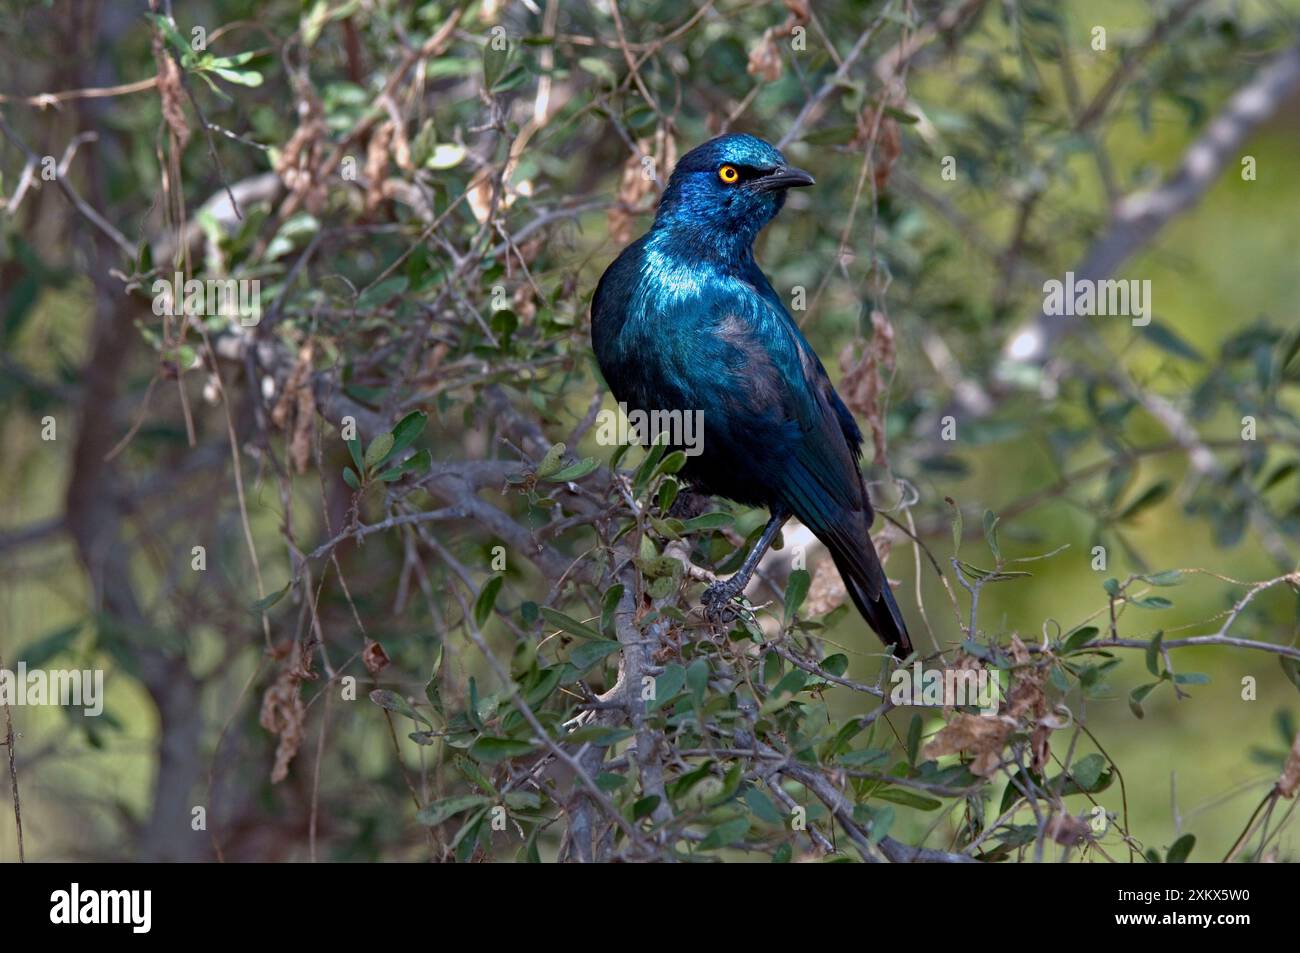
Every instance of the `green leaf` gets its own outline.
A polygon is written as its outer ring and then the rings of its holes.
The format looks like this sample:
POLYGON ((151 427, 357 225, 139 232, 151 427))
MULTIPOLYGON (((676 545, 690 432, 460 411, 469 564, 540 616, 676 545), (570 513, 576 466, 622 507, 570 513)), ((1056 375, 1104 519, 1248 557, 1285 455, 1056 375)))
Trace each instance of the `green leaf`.
POLYGON ((1194 835, 1188 833, 1179 837, 1169 849, 1166 856, 1166 863, 1185 863, 1197 840, 1194 835))
POLYGON ((453 762, 456 769, 465 779, 485 793, 493 797, 497 797, 498 793, 495 787, 487 776, 483 774, 479 767, 463 755, 458 754, 453 757, 453 762))
POLYGON ((894 822, 896 814, 895 809, 889 804, 878 806, 864 804, 855 806, 853 813, 855 820, 867 826, 869 831, 869 840, 874 844, 878 844, 888 833, 894 822))
POLYGON ((41 668, 50 660, 70 648, 83 627, 84 622, 77 622, 72 625, 60 628, 43 636, 28 646, 18 655, 25 662, 29 670, 41 668))
POLYGON ((608 772, 603 772, 594 779, 597 787, 606 792, 613 792, 624 786, 628 783, 628 779, 624 776, 608 772))
POLYGON ((1117 517, 1119 521, 1125 522, 1130 520, 1138 514, 1162 501, 1170 492, 1172 485, 1169 480, 1161 480, 1149 487, 1123 509, 1117 517))
POLYGON ((1145 699, 1160 683, 1155 682, 1142 685, 1135 688, 1130 692, 1128 701, 1130 709, 1135 716, 1140 719, 1144 717, 1144 711, 1142 707, 1142 703, 1145 699))
POLYGON ((1080 788, 1085 791, 1089 791, 1096 787, 1106 766, 1106 760, 1099 754, 1093 753, 1075 761, 1071 769, 1071 774, 1080 788))
POLYGON ((462 146, 452 143, 439 143, 432 148, 429 156, 424 163, 429 169, 442 170, 453 168, 463 162, 467 154, 467 150, 462 146))
POLYGON ((523 699, 530 708, 534 708, 544 702, 559 685, 565 673, 566 669, 564 665, 558 665, 540 670, 538 679, 527 690, 523 699))
POLYGON ((600 627, 602 632, 612 636, 615 631, 616 612, 625 590, 623 584, 617 583, 607 590, 602 598, 602 607, 600 627))
POLYGON ((784 621, 787 626, 795 616, 806 597, 810 587, 811 577, 807 570, 798 569, 791 572, 786 587, 784 599, 784 621))
POLYGON ((469 816, 453 838, 451 844, 455 852, 456 863, 464 864, 468 863, 472 857, 479 843, 480 836, 485 829, 487 813, 486 808, 479 808, 469 816))
MULTIPOLYGON (((657 505, 661 513, 668 514, 679 493, 680 485, 676 480, 663 480, 660 485, 658 492, 657 505)), ((676 521, 679 526, 681 521, 676 521)))
POLYGON ((536 473, 538 477, 544 479, 559 470, 568 447, 562 442, 551 446, 538 465, 536 473))
POLYGON ((997 528, 1000 518, 991 510, 986 509, 983 518, 983 529, 986 541, 995 559, 1000 560, 1001 556, 1000 548, 997 537, 997 528))
POLYGON ((1008 783, 1005 789, 998 812, 999 815, 1004 814, 1018 801, 1023 797, 1022 790, 1027 787, 1026 781, 1030 780, 1035 784, 1041 784, 1041 779, 1037 772, 1019 769, 1008 783))
POLYGON ((208 65, 213 66, 227 67, 241 66, 246 64, 256 57, 257 53, 253 51, 246 51, 234 55, 222 57, 214 57, 210 58, 208 65))
POLYGON ((572 732, 564 737, 565 743, 577 745, 584 744, 590 744, 596 747, 608 747, 632 736, 635 731, 625 728, 616 728, 599 725, 589 725, 572 732))
POLYGON ((468 753, 470 757, 479 762, 491 764, 517 757, 526 755, 534 751, 533 743, 512 739, 489 736, 485 736, 478 739, 469 749, 468 753))
POLYGON ((799 669, 792 669, 783 676, 772 689, 769 700, 774 700, 785 694, 792 696, 803 690, 810 677, 807 673, 799 669))
POLYGON ((742 839, 747 833, 749 829, 749 822, 747 818, 741 817, 723 823, 711 830, 699 844, 697 849, 702 851, 719 849, 728 846, 742 839))
POLYGON ((431 803, 418 811, 415 818, 425 826, 437 826, 454 816, 472 808, 487 805, 491 803, 488 797, 483 795, 460 795, 431 803))
POLYGON ((255 614, 264 612, 280 601, 289 591, 292 586, 292 579, 283 588, 260 599, 254 602, 249 610, 255 614))
POLYGON ((1094 753, 1076 761, 1072 770, 1068 774, 1064 772, 1051 780, 1050 786, 1063 797, 1078 794, 1094 794, 1106 790, 1114 780, 1114 772, 1108 769, 1108 764, 1102 756, 1094 753), (1088 786, 1083 785, 1080 781, 1089 781, 1088 786))
POLYGON ((674 663, 666 666, 661 674, 656 678, 654 698, 647 707, 652 711, 658 709, 678 695, 685 685, 685 670, 683 666, 674 663))
POLYGON ((922 730, 922 721, 919 714, 913 714, 909 726, 907 738, 907 755, 909 764, 915 765, 919 750, 922 730))
POLYGON ((709 674, 709 666, 707 660, 702 657, 698 657, 686 668, 686 685, 694 698, 697 705, 701 704, 706 691, 709 674))
POLYGON ((1089 642, 1099 634, 1099 629, 1095 626, 1084 626, 1069 635, 1062 646, 1063 653, 1069 653, 1078 649, 1089 642))
POLYGON ((503 49, 496 48, 497 36, 493 36, 485 46, 483 52, 483 71, 485 88, 491 90, 495 85, 504 76, 511 53, 511 48, 507 40, 503 49))
POLYGON ((393 429, 392 434, 394 439, 392 447, 383 462, 393 459, 414 442, 423 431, 427 423, 427 414, 421 411, 415 411, 406 415, 393 429))
POLYGON ((633 478, 633 489, 634 495, 639 496, 648 484, 656 471, 666 451, 666 443, 656 442, 649 448, 645 457, 639 466, 633 478))
POLYGON ((440 641, 436 649, 429 679, 425 686, 425 694, 427 699, 435 712, 442 716, 443 708, 440 694, 439 675, 444 655, 443 646, 440 641))
POLYGON ((408 473, 427 473, 432 466, 432 459, 430 451, 426 449, 422 449, 409 457, 400 464, 381 473, 379 478, 385 482, 393 482, 408 473))
POLYGON ((872 792, 871 797, 926 811, 934 810, 942 806, 942 801, 911 790, 894 786, 887 786, 872 792))
POLYGON ((378 689, 371 692, 369 696, 371 701, 386 710, 403 716, 432 728, 432 723, 415 709, 401 694, 385 689, 378 689))
POLYGON ((1162 677, 1160 664, 1163 635, 1163 630, 1157 632, 1147 645, 1145 652, 1146 667, 1150 673, 1158 678, 1162 677))
POLYGON ((1200 363, 1204 363, 1204 358, 1193 346, 1164 323, 1157 320, 1152 320, 1141 330, 1146 338, 1158 347, 1173 355, 1200 363))
POLYGON ((713 761, 709 759, 692 770, 681 775, 668 785, 668 795, 674 799, 680 799, 690 792, 694 787, 705 779, 711 776, 713 761))
MULTIPOLYGON (((1267 491, 1300 469, 1300 463, 1294 460, 1290 460, 1281 464, 1273 470, 1269 476, 1262 482, 1261 490, 1267 491)), ((1300 341, 1300 336, 1297 336, 1297 341, 1300 341)))
POLYGON ((847 670, 849 663, 848 656, 842 653, 838 653, 825 658, 822 662, 820 668, 824 671, 836 677, 842 677, 847 670))
POLYGON ((707 800, 705 806, 710 808, 720 806, 731 800, 739 789, 743 775, 745 766, 742 761, 737 760, 735 764, 726 772, 721 789, 707 800))
POLYGON ((945 501, 949 506, 952 512, 951 519, 951 530, 953 542, 953 553, 955 557, 959 552, 962 540, 963 532, 963 518, 961 510, 955 501, 950 497, 945 497, 945 501))
POLYGON ((606 657, 621 649, 621 643, 614 641, 604 640, 602 641, 588 641, 576 646, 570 653, 569 662, 580 672, 584 672, 606 657))
POLYGON ((665 474, 670 475, 678 473, 685 465, 687 461, 687 457, 684 451, 677 450, 665 457, 657 468, 656 475, 665 474))
POLYGON ((776 826, 784 826, 786 817, 766 794, 755 786, 749 786, 742 797, 752 813, 760 820, 776 826))
POLYGON ((359 311, 373 310, 387 303, 394 297, 406 291, 410 280, 404 276, 393 276, 377 283, 363 291, 356 300, 354 308, 359 311))
POLYGON ((703 514, 687 520, 683 524, 685 532, 692 533, 713 530, 728 526, 736 522, 732 513, 718 511, 703 514))
POLYGON ((182 57, 192 52, 189 45, 180 34, 173 23, 168 17, 157 14, 146 14, 182 57))
POLYGON ((366 450, 364 458, 364 466, 367 471, 373 470, 388 454, 394 445, 394 437, 392 433, 386 432, 375 437, 366 450))
POLYGON ((919 122, 919 117, 916 116, 894 107, 886 106, 884 110, 885 114, 904 124, 915 124, 919 122))
POLYGON ((1300 691, 1300 663, 1296 659, 1285 656, 1279 656, 1279 661, 1282 669, 1287 678, 1300 691))
POLYGON ((513 791, 505 794, 504 799, 506 805, 514 811, 537 811, 541 806, 541 798, 539 794, 533 791, 513 791))
POLYGON ((354 437, 345 441, 354 465, 357 474, 364 473, 365 467, 363 455, 359 439, 354 437))
POLYGON ((359 491, 361 488, 361 483, 355 471, 349 466, 345 466, 343 473, 344 482, 351 488, 359 491))
POLYGON ((604 635, 595 629, 559 611, 543 605, 540 609, 541 616, 549 623, 565 631, 582 638, 600 641, 609 641, 604 635))
POLYGON ((1284 374, 1289 370, 1290 366, 1300 352, 1300 328, 1298 328, 1279 341, 1281 352, 1279 359, 1275 365, 1279 373, 1284 374))
POLYGON ((261 86, 264 80, 262 74, 255 70, 236 71, 217 67, 210 67, 209 71, 231 83, 247 87, 254 88, 261 86))
POLYGON ((613 68, 606 61, 593 57, 583 57, 578 59, 577 64, 579 68, 596 78, 601 80, 610 85, 614 85, 617 81, 617 77, 613 68))
POLYGON ((504 577, 500 575, 493 575, 482 587, 474 606, 473 614, 476 626, 481 628, 491 616, 497 596, 504 582, 504 577))
POLYGON ((484 728, 482 717, 479 712, 480 699, 478 695, 476 679, 471 676, 468 680, 467 686, 469 703, 465 712, 465 716, 475 730, 482 732, 484 728))
POLYGON ((560 483, 575 481, 584 477, 595 471, 599 465, 594 457, 588 457, 569 466, 547 475, 542 478, 549 482, 560 483))
POLYGON ((882 764, 889 759, 889 750, 881 748, 866 748, 858 750, 848 751, 838 757, 836 761, 846 766, 863 767, 882 764))
POLYGON ((528 79, 530 74, 524 66, 519 65, 508 69, 503 77, 502 77, 490 87, 490 93, 497 94, 506 92, 519 86, 528 79))

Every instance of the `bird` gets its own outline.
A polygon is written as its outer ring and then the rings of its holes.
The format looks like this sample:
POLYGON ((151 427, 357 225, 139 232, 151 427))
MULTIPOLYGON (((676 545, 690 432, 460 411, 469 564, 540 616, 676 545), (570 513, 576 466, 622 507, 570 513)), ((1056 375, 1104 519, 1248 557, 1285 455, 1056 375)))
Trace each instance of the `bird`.
POLYGON ((651 229, 627 246, 602 274, 591 302, 591 342, 604 382, 622 407, 644 412, 703 413, 703 439, 678 473, 694 492, 768 510, 770 517, 759 539, 735 574, 706 588, 702 600, 706 616, 715 621, 735 616, 733 605, 784 524, 794 516, 825 545, 858 612, 898 659, 911 655, 913 643, 868 532, 875 516, 861 471, 863 432, 832 384, 823 365, 755 260, 753 245, 758 234, 782 209, 789 189, 815 185, 812 174, 789 165, 777 147, 749 134, 725 134, 703 143, 679 158, 664 188, 651 229))

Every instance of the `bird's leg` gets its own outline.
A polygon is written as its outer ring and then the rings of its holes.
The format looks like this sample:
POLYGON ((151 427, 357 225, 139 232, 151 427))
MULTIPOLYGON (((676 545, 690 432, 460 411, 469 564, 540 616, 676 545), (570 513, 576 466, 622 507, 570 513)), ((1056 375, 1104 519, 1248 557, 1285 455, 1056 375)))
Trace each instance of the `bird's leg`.
POLYGON ((744 591, 763 556, 767 551, 777 534, 788 519, 790 514, 781 510, 774 510, 761 536, 736 573, 727 579, 710 585, 703 593, 702 601, 706 616, 713 621, 728 621, 733 615, 727 605, 744 591))

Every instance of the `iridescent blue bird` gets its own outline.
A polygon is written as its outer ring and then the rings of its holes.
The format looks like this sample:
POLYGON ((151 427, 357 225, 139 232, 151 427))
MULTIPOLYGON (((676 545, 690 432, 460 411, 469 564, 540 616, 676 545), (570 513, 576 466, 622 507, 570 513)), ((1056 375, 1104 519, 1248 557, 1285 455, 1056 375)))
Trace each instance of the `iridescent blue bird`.
POLYGON ((602 373, 615 398, 630 410, 703 412, 702 452, 689 458, 681 473, 699 492, 769 509, 771 519, 737 574, 706 589, 703 605, 711 617, 725 616, 784 522, 794 515, 825 544, 857 609, 897 657, 912 652, 908 632, 868 533, 874 516, 860 470, 862 434, 818 358, 755 261, 752 245, 757 235, 782 209, 788 188, 814 185, 812 175, 789 166, 778 149, 750 135, 727 135, 705 142, 682 157, 671 175, 650 231, 625 249, 603 274, 592 302, 592 342, 602 373))

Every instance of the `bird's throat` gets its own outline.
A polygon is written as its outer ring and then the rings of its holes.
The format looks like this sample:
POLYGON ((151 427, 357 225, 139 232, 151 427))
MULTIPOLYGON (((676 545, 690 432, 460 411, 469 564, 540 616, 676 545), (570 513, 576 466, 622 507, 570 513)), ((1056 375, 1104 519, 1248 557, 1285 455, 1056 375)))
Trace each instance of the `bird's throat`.
POLYGON ((720 273, 741 275, 754 266, 753 243, 758 231, 747 229, 724 229, 709 223, 696 223, 674 219, 655 221, 647 248, 666 263, 679 267, 708 268, 720 273))

